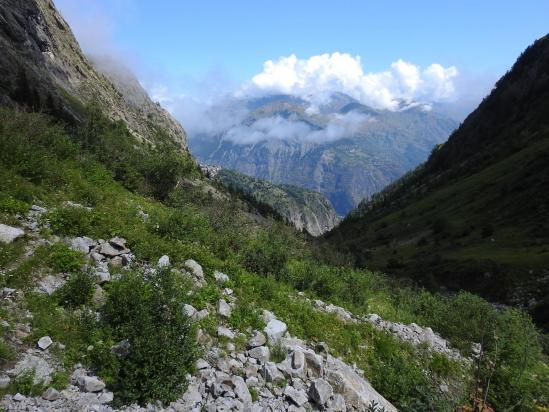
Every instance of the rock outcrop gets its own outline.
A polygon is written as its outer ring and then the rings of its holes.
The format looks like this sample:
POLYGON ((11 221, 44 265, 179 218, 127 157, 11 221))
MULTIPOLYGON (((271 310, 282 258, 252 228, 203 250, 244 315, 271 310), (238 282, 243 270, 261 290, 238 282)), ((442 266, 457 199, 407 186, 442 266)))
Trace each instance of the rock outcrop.
POLYGON ((81 105, 96 102, 111 119, 123 121, 138 140, 156 145, 158 132, 163 131, 184 151, 187 147, 186 133, 176 120, 157 103, 152 102, 133 75, 125 71, 123 75, 104 62, 97 60, 98 71, 93 62, 84 55, 70 28, 51 0, 30 0, 26 1, 0 0, 0 103, 5 104, 19 103, 49 111, 62 112, 63 116, 79 121, 81 105))

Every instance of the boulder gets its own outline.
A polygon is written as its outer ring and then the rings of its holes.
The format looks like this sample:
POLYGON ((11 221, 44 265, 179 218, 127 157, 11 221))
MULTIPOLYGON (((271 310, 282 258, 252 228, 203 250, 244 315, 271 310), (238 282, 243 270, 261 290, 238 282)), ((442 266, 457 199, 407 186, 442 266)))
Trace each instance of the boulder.
POLYGON ((217 283, 222 284, 229 281, 229 279, 228 275, 218 271, 215 271, 214 274, 214 278, 217 283))
POLYGON ((54 401, 60 398, 62 396, 61 395, 55 388, 51 387, 50 387, 42 394, 42 398, 49 401, 54 401))
POLYGON ((63 286, 66 282, 64 278, 51 275, 47 275, 38 282, 38 290, 45 293, 49 295, 53 294, 56 290, 63 286))
POLYGON ((7 373, 13 377, 19 377, 31 371, 34 371, 34 378, 33 382, 35 385, 42 384, 49 384, 51 380, 51 375, 54 371, 52 367, 48 363, 48 362, 40 357, 36 356, 31 353, 27 352, 19 362, 10 370, 7 373))
POLYGON ((309 394, 310 398, 314 401, 320 406, 324 406, 328 401, 333 394, 333 389, 331 385, 322 378, 318 378, 313 381, 309 389, 309 394))
POLYGON ((335 412, 346 412, 347 408, 346 407, 345 400, 343 396, 339 394, 334 394, 333 398, 329 400, 328 405, 328 410, 335 412))
POLYGON ((298 406, 302 406, 304 404, 308 401, 308 397, 305 391, 296 389, 291 386, 287 386, 284 391, 284 395, 296 405, 298 406))
POLYGON ((292 368, 296 369, 300 369, 304 367, 305 365, 305 356, 303 352, 301 351, 294 351, 292 354, 292 368))
POLYGON ((262 364, 268 361, 270 357, 270 351, 268 347, 264 346, 260 346, 258 347, 252 348, 252 349, 248 351, 248 356, 251 358, 256 359, 262 364))
POLYGON ((170 266, 170 260, 168 256, 166 255, 162 255, 164 256, 160 257, 157 263, 157 266, 160 268, 166 267, 170 266))
POLYGON ((259 331, 257 331, 253 337, 248 341, 247 346, 250 349, 252 349, 259 346, 263 346, 266 342, 266 338, 264 334, 259 331))
POLYGON ((11 378, 9 376, 3 375, 4 376, 0 376, 0 389, 5 389, 9 386, 11 382, 11 378))
POLYGON ((186 315, 190 318, 194 318, 196 316, 197 312, 197 311, 193 306, 188 304, 184 304, 183 310, 186 315))
POLYGON ((336 392, 340 394, 344 397, 347 407, 351 407, 360 410, 365 410, 373 401, 377 403, 380 408, 384 408, 386 412, 396 412, 397 410, 391 403, 384 398, 363 378, 354 371, 351 367, 340 360, 328 355, 324 372, 326 381, 332 385, 336 392))
POLYGON ((222 326, 218 326, 217 331, 217 335, 220 337, 225 337, 232 340, 233 338, 234 340, 235 336, 233 332, 229 329, 226 327, 222 326))
POLYGON ((82 391, 87 392, 97 392, 101 391, 106 387, 105 383, 98 378, 93 376, 81 376, 78 380, 78 385, 82 391))
POLYGON ((5 243, 11 243, 18 238, 19 238, 25 235, 25 233, 22 229, 2 224, 0 224, 0 242, 5 243))
POLYGON ((283 322, 277 319, 271 319, 267 324, 264 331, 268 338, 272 342, 277 341, 284 336, 287 330, 287 325, 283 322))
POLYGON ((92 297, 92 304, 95 309, 100 309, 106 304, 107 298, 106 292, 104 290, 101 286, 97 285, 95 287, 94 293, 92 297))
POLYGON ((274 362, 266 362, 261 370, 261 374, 266 381, 269 382, 276 383, 284 380, 284 376, 283 375, 279 370, 277 366, 274 362))
POLYGON ((202 283, 205 282, 204 273, 202 268, 200 264, 198 264, 195 260, 191 259, 184 261, 184 263, 185 267, 190 271, 193 276, 197 281, 202 283))
POLYGON ((126 239, 118 237, 115 237, 111 239, 110 238, 109 242, 112 246, 118 249, 126 249, 126 239))
POLYGON ((220 299, 218 303, 217 308, 219 315, 220 315, 226 318, 229 318, 232 312, 232 310, 228 303, 223 299, 220 299))
POLYGON ((77 237, 71 240, 71 243, 70 248, 73 250, 88 254, 93 247, 95 247, 96 243, 93 239, 83 236, 85 237, 77 237))
POLYGON ((237 397, 242 400, 243 404, 251 404, 252 398, 247 386, 243 378, 235 374, 232 378, 232 382, 234 386, 233 390, 237 397))
POLYGON ((40 349, 45 350, 51 346, 53 342, 51 338, 48 336, 44 336, 38 340, 37 345, 40 349))
POLYGON ((112 258, 121 254, 130 252, 128 251, 130 250, 122 249, 118 249, 114 247, 109 243, 103 243, 98 247, 97 251, 101 254, 108 257, 112 258))

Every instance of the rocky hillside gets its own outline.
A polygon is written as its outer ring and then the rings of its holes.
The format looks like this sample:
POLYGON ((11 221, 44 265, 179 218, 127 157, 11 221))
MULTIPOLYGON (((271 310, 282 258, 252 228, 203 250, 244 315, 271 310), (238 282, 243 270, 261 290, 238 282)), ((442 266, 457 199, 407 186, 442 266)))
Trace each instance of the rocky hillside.
POLYGON ((140 140, 156 144, 164 140, 165 134, 182 150, 186 150, 187 144, 185 130, 157 103, 152 102, 133 76, 121 76, 107 64, 98 63, 101 73, 95 68, 93 63, 84 55, 69 26, 50 0, 32 0, 28 1, 0 0, 0 102, 7 104, 17 103, 47 112, 56 112, 65 118, 80 121, 82 117, 82 106, 96 102, 112 120, 122 120, 134 136, 140 140))
POLYGON ((435 145, 444 141, 456 126, 456 122, 435 110, 427 111, 420 105, 403 107, 401 111, 374 110, 343 94, 331 96, 330 102, 313 113, 309 103, 292 96, 280 95, 254 99, 235 100, 211 109, 210 115, 213 119, 227 117, 226 113, 235 118, 242 117, 240 123, 215 134, 192 133, 189 140, 191 152, 203 162, 217 165, 279 184, 290 184, 318 191, 328 198, 339 215, 344 216, 363 199, 377 192, 425 160, 435 145))
MULTIPOLYGON (((60 87, 54 78, 55 65, 29 65, 13 95, 4 95, 0 111, 0 349, 0 410, 15 411, 313 411, 437 411, 546 410, 549 406, 549 371, 540 334, 522 310, 494 306, 471 293, 439 294, 407 286, 377 272, 347 264, 349 254, 340 254, 335 246, 316 241, 271 216, 246 199, 208 180, 180 145, 169 144, 163 131, 152 146, 128 130, 129 123, 112 120, 98 105, 78 108, 79 95, 60 87), (41 83, 30 82, 31 76, 43 75, 41 83), (42 108, 43 94, 49 104, 42 108)), ((23 27, 29 21, 37 23, 29 39, 42 38, 41 28, 50 3, 2 2, 2 14, 23 27)), ((11 32, 1 25, 2 32, 14 35, 1 59, 31 53, 18 51, 24 30, 11 32)), ((142 94, 129 82, 124 101, 138 102, 142 94)), ((111 82, 91 85, 100 89, 111 82)))
POLYGON ((549 170, 549 73, 549 37, 545 36, 537 41, 522 54, 509 72, 499 80, 495 89, 449 138, 448 142, 438 148, 423 166, 374 197, 373 201, 366 201, 328 237, 333 243, 354 254, 360 263, 386 270, 391 273, 412 277, 426 286, 473 290, 497 301, 527 307, 541 325, 548 329, 549 256, 548 243, 549 192, 545 189, 549 170))
POLYGON ((276 185, 268 181, 250 177, 240 173, 225 169, 219 169, 212 175, 212 179, 226 187, 232 191, 241 192, 257 201, 268 205, 285 220, 295 227, 299 231, 305 231, 314 236, 318 236, 332 229, 340 220, 330 203, 323 195, 317 192, 289 185, 276 185))

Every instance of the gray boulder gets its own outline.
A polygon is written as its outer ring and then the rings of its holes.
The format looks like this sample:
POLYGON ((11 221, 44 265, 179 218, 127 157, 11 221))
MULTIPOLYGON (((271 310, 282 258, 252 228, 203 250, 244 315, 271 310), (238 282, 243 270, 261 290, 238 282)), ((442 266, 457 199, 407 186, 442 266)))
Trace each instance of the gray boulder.
POLYGON ((0 242, 7 243, 11 243, 18 238, 19 238, 25 235, 25 233, 22 229, 2 224, 0 224, 0 242))
POLYGON ((391 403, 384 398, 363 378, 354 371, 351 367, 340 360, 328 355, 324 372, 326 381, 331 384, 336 391, 344 397, 347 407, 351 407, 360 410, 364 410, 374 401, 387 412, 396 412, 397 410, 391 403))
POLYGON ((96 242, 92 239, 88 237, 82 236, 84 237, 77 237, 71 240, 71 243, 70 248, 73 250, 88 254, 92 248, 96 245, 96 242))
POLYGON ((256 347, 264 345, 266 342, 266 338, 264 334, 258 331, 257 331, 253 337, 248 341, 247 346, 250 350, 256 347))
POLYGON ((217 308, 219 315, 224 316, 222 317, 228 318, 231 316, 232 310, 230 306, 224 299, 220 299, 218 303, 217 308))
POLYGON ((269 321, 264 329, 264 331, 268 338, 272 342, 277 341, 284 336, 287 330, 287 325, 283 322, 277 319, 273 319, 269 321))
POLYGON ((333 389, 331 385, 322 378, 318 378, 312 382, 309 391, 309 395, 311 399, 315 401, 318 405, 323 406, 325 405, 333 394, 333 389))
POLYGON ((215 271, 214 274, 214 278, 217 283, 222 284, 229 281, 229 279, 228 275, 218 271, 215 271))
POLYGON ((40 349, 45 350, 51 346, 53 342, 51 338, 48 336, 44 336, 38 340, 37 345, 40 349))
POLYGON ((78 380, 78 385, 82 391, 87 392, 97 392, 101 391, 105 388, 106 384, 97 377, 89 376, 81 376, 78 380))
POLYGON ((217 335, 220 337, 225 337, 232 340, 233 338, 234 340, 235 336, 233 332, 229 329, 226 327, 222 326, 218 326, 217 331, 217 335))
POLYGON ((270 357, 270 351, 268 347, 264 346, 261 346, 250 349, 248 352, 248 356, 259 361, 262 364, 268 361, 270 357))
POLYGON ((308 397, 305 391, 296 389, 295 388, 291 386, 287 386, 284 391, 284 395, 290 400, 297 406, 301 406, 307 402, 308 401, 308 397))
POLYGON ((55 388, 51 387, 50 387, 42 394, 42 398, 48 401, 54 401, 60 398, 62 396, 61 395, 55 388))
POLYGON ((168 256, 166 255, 162 255, 164 256, 160 257, 157 263, 157 266, 160 268, 166 267, 170 266, 170 260, 168 256))

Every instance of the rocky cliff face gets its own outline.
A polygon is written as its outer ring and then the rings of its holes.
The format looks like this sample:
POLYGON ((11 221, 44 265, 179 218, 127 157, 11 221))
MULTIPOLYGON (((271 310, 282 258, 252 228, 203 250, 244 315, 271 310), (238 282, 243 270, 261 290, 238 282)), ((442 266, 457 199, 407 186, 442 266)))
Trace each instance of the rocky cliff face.
POLYGON ((78 120, 82 106, 96 101, 111 119, 124 121, 134 136, 141 141, 148 142, 154 145, 158 140, 160 134, 165 133, 183 150, 187 149, 186 134, 182 127, 159 104, 152 102, 135 78, 128 76, 122 77, 108 70, 106 65, 99 65, 108 75, 101 74, 83 53, 71 30, 51 0, 0 0, 0 102, 7 104, 18 103, 28 105, 35 109, 63 112, 63 116, 78 120))
POLYGON ((276 185, 264 180, 254 178, 226 169, 220 169, 214 174, 213 179, 227 187, 251 196, 256 200, 273 208, 276 212, 299 230, 304 230, 313 236, 318 236, 330 230, 338 223, 340 219, 328 200, 319 192, 288 185, 276 185))
POLYGON ((374 110, 345 95, 337 95, 316 113, 311 111, 308 103, 291 96, 272 96, 268 98, 246 100, 228 103, 231 107, 221 107, 213 109, 222 112, 229 110, 248 113, 239 124, 216 135, 206 134, 191 134, 189 143, 191 151, 202 161, 218 165, 279 184, 290 184, 314 190, 324 194, 331 202, 338 214, 345 215, 363 199, 379 191, 426 159, 429 153, 435 145, 444 141, 456 125, 455 121, 435 111, 427 111, 417 106, 395 112, 374 110), (265 134, 260 139, 253 133, 265 134), (296 133, 288 138, 287 133, 296 133))

